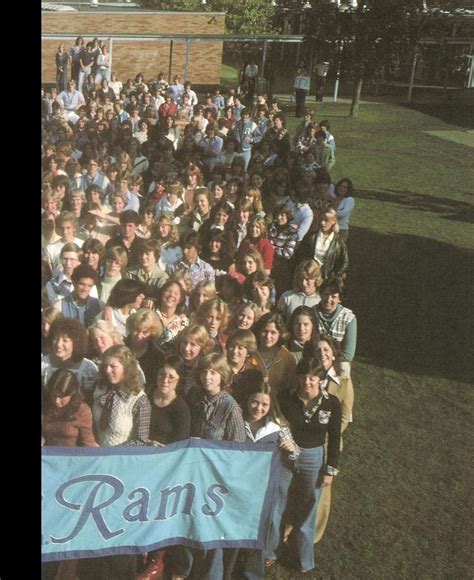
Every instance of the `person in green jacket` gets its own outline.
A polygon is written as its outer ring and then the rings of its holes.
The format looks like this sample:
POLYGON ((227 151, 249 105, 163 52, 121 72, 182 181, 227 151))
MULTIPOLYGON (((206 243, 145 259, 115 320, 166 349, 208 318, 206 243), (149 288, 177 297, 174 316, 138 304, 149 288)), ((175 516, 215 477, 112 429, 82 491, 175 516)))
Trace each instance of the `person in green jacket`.
POLYGON ((315 136, 316 140, 316 144, 312 146, 311 150, 315 156, 316 162, 320 167, 324 167, 329 172, 336 162, 334 149, 327 143, 327 135, 325 131, 318 131, 315 136))

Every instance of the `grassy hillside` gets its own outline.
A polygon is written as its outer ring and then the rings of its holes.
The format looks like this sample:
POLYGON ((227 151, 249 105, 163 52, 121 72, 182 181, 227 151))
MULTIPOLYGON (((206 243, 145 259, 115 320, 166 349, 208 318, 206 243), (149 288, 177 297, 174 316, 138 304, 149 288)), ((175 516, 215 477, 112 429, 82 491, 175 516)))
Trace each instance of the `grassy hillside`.
MULTIPOLYGON (((355 418, 346 435, 341 471, 334 486, 333 508, 326 535, 316 549, 317 570, 303 577, 319 579, 451 579, 466 580, 472 577, 472 555, 469 524, 472 510, 468 492, 473 463, 468 460, 472 439, 473 400, 471 380, 473 207, 474 201, 473 134, 436 116, 392 103, 362 104, 359 119, 348 118, 348 103, 314 103, 313 98, 307 103, 316 110, 316 119, 329 118, 337 143, 336 164, 332 173, 334 181, 346 175, 353 179, 357 194, 349 238, 350 269, 346 305, 353 309, 359 320, 359 341, 353 375, 356 392, 355 418), (459 137, 460 143, 437 136, 459 137)), ((265 575, 280 580, 301 577, 297 573, 278 564, 265 575)), ((287 98, 289 130, 297 124, 287 98)))

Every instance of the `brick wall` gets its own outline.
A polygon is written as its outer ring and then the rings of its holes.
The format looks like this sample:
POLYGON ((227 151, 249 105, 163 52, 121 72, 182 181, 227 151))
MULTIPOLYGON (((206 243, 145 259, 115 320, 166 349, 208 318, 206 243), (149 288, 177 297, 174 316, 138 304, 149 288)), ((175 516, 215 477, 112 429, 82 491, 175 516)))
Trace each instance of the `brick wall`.
MULTIPOLYGON (((156 34, 165 33, 196 34, 224 34, 224 14, 219 13, 111 12, 56 13, 43 12, 42 17, 42 32, 59 35, 73 35, 74 38, 64 40, 67 50, 74 42, 76 36, 81 35, 85 37, 86 42, 96 36, 103 40, 114 34, 156 34)), ((160 70, 164 71, 167 79, 169 63, 170 42, 153 40, 141 41, 113 40, 112 69, 123 83, 129 77, 134 78, 138 72, 142 72, 146 79, 155 77, 160 70)), ((220 78, 223 43, 212 41, 200 41, 191 43, 189 71, 189 79, 196 84, 219 84, 220 78)), ((55 56, 60 40, 42 39, 42 83, 55 83, 55 56)), ((172 75, 179 74, 184 78, 186 43, 181 41, 173 41, 172 75)))

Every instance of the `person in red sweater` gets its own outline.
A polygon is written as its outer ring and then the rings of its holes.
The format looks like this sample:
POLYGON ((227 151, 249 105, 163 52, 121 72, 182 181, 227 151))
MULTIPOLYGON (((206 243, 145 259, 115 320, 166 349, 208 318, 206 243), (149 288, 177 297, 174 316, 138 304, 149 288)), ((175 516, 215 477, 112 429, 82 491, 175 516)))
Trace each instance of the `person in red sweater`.
POLYGON ((274 249, 271 243, 267 238, 267 225, 264 218, 256 217, 248 227, 248 232, 247 237, 243 240, 239 249, 239 254, 244 254, 247 250, 252 249, 256 250, 262 257, 265 273, 270 276, 273 264, 274 249))
POLYGON ((167 128, 167 123, 166 119, 170 116, 175 116, 177 112, 177 105, 172 99, 172 95, 169 93, 165 93, 165 102, 161 104, 158 110, 159 117, 159 121, 160 125, 163 130, 167 128))

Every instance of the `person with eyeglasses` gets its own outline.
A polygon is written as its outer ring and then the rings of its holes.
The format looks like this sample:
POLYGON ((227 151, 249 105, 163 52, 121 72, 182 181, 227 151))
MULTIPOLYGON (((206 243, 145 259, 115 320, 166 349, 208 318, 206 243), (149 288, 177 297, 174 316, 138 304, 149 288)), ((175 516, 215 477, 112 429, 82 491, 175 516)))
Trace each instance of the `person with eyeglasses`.
POLYGON ((78 223, 73 213, 68 211, 62 211, 60 215, 56 219, 56 231, 60 234, 60 238, 55 242, 47 245, 45 249, 48 262, 52 270, 53 270, 61 266, 61 252, 65 244, 75 243, 80 249, 85 241, 75 236, 78 229, 78 223))
POLYGON ((76 244, 72 242, 63 245, 60 254, 58 267, 53 270, 51 278, 47 282, 45 288, 47 296, 51 306, 57 302, 60 297, 66 297, 72 291, 73 287, 71 276, 74 270, 80 263, 80 247, 76 244))
POLYGON ((175 354, 170 354, 164 359, 162 367, 157 371, 154 389, 149 395, 150 403, 152 409, 151 413, 150 434, 146 444, 158 447, 163 447, 171 443, 189 438, 191 433, 191 418, 189 406, 183 398, 177 392, 181 379, 184 374, 184 362, 181 357, 175 354))
POLYGON ((102 191, 106 191, 108 187, 110 182, 107 176, 99 170, 99 160, 95 157, 91 157, 87 164, 87 169, 85 174, 79 179, 78 188, 85 191, 92 185, 96 185, 101 188, 102 191))
MULTIPOLYGON (((165 358, 163 365, 156 374, 156 379, 153 391, 148 395, 151 406, 150 435, 148 439, 144 440, 144 444, 164 448, 167 444, 189 438, 191 427, 190 409, 185 400, 176 392, 184 373, 184 364, 182 358, 175 354, 171 354, 165 358)), ((146 567, 137 574, 137 580, 145 580, 158 577, 163 573, 165 550, 154 550, 147 553, 146 567)), ((170 566, 175 559, 179 560, 184 557, 185 547, 175 546, 166 549, 167 559, 171 559, 170 566)))

